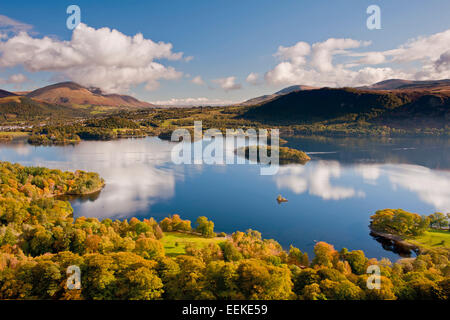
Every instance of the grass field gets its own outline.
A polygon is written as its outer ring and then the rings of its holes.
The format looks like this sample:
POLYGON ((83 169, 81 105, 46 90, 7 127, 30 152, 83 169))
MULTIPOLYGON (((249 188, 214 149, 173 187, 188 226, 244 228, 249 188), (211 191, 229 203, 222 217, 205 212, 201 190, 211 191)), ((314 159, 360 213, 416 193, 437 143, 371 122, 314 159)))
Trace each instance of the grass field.
POLYGON ((226 237, 206 238, 196 235, 177 232, 164 232, 164 236, 161 240, 164 246, 165 251, 166 255, 171 256, 175 256, 185 254, 185 247, 187 243, 193 243, 199 247, 204 247, 212 242, 219 243, 226 241, 226 237))
POLYGON ((29 132, 0 132, 0 141, 4 142, 18 139, 23 139, 28 136, 29 136, 29 132))
POLYGON ((24 136, 24 137, 29 135, 29 132, 14 132, 10 131, 12 132, 0 132, 0 136, 6 136, 19 137, 24 136))
POLYGON ((438 248, 440 247, 450 249, 450 232, 447 230, 429 230, 431 231, 426 231, 424 235, 414 238, 414 240, 409 240, 407 241, 420 246, 429 249, 438 248))

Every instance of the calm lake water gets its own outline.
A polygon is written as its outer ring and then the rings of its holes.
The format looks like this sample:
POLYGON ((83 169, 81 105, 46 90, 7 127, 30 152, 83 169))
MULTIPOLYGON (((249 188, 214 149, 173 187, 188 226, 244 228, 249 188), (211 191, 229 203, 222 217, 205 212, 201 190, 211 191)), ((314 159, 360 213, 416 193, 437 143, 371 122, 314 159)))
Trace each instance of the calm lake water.
POLYGON ((67 170, 79 169, 98 172, 106 181, 106 186, 99 195, 72 201, 76 216, 121 219, 133 217, 153 217, 158 220, 175 213, 194 222, 198 216, 204 215, 214 221, 217 231, 232 232, 239 230, 255 229, 261 232, 264 238, 274 238, 286 248, 292 244, 311 254, 316 240, 332 243, 339 251, 342 247, 364 250, 368 257, 399 259, 399 253, 373 239, 368 228, 370 216, 378 209, 399 208, 426 215, 436 211, 450 212, 450 139, 405 139, 315 138, 292 138, 287 145, 306 151, 313 159, 305 165, 287 165, 281 167, 275 176, 261 176, 258 164, 234 165, 174 165, 171 161, 172 143, 150 137, 143 139, 128 139, 104 142, 83 142, 75 146, 33 146, 22 143, 0 144, 0 159, 25 165, 36 165, 67 170), (276 198, 279 193, 288 199, 287 203, 278 204, 276 198))

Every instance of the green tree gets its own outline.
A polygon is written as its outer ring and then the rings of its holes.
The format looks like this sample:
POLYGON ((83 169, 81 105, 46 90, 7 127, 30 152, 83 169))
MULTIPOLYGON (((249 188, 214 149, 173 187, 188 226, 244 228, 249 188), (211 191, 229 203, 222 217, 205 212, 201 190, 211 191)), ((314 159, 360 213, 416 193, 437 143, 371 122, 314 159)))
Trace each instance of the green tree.
POLYGON ((291 280, 289 268, 285 267, 278 267, 264 264, 263 262, 251 259, 253 260, 241 260, 237 270, 239 287, 246 299, 278 300, 289 299, 293 294, 292 290, 293 284, 291 280))
POLYGON ((368 259, 365 256, 363 251, 361 250, 356 250, 349 252, 344 255, 344 259, 349 263, 352 270, 355 274, 360 275, 364 274, 366 272, 368 259))
POLYGON ((332 267, 335 263, 337 263, 339 257, 339 253, 335 250, 333 246, 327 243, 323 242, 317 242, 314 248, 315 257, 313 260, 313 265, 319 265, 328 267, 332 267))
POLYGON ((134 251, 141 256, 147 259, 154 259, 158 257, 164 256, 164 249, 163 244, 159 241, 155 239, 144 237, 139 237, 141 238, 137 239, 135 243, 135 247, 134 251))
POLYGON ((430 221, 430 226, 433 227, 441 229, 448 226, 449 224, 448 217, 444 214, 439 212, 435 212, 434 214, 429 215, 430 221))
POLYGON ((214 224, 213 222, 208 220, 206 217, 202 216, 200 217, 198 217, 196 222, 197 224, 196 231, 206 237, 215 237, 214 228, 214 224))
POLYGON ((303 253, 297 248, 291 245, 289 250, 288 257, 288 263, 294 264, 307 267, 308 265, 309 267, 309 259, 307 253, 303 253))
POLYGON ((160 278, 156 275, 154 271, 145 267, 141 267, 134 270, 130 270, 124 273, 125 283, 122 283, 123 286, 129 289, 128 294, 122 298, 128 300, 150 300, 159 299, 163 292, 163 284, 160 278))

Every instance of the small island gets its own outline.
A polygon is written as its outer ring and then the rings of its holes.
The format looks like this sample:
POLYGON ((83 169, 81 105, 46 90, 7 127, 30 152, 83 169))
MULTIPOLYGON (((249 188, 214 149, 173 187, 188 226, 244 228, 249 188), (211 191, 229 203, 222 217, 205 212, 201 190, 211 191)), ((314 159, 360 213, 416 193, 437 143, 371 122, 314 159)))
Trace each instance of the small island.
MULTIPOLYGON (((278 147, 279 151, 279 164, 290 164, 292 163, 305 164, 312 159, 303 151, 287 147, 278 147)), ((260 162, 260 156, 259 154, 260 150, 260 146, 251 146, 243 148, 246 160, 250 158, 250 151, 254 152, 255 150, 257 153, 257 161, 260 162)), ((267 153, 268 157, 271 157, 272 147, 267 145, 267 153)), ((235 150, 239 155, 239 150, 243 150, 240 148, 235 150)))

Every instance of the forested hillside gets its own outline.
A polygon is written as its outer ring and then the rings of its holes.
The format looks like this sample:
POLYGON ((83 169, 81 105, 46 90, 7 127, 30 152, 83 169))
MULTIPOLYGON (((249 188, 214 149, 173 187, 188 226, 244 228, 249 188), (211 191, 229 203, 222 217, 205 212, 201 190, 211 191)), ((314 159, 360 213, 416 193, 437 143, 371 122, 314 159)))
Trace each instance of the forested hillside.
POLYGON ((287 252, 274 240, 264 240, 258 231, 236 232, 219 243, 212 241, 207 246, 185 245, 180 254, 165 254, 164 243, 165 233, 178 232, 208 239, 215 236, 213 223, 205 217, 199 217, 194 230, 190 222, 175 215, 158 222, 153 219, 112 220, 80 217, 74 220, 70 203, 50 197, 57 194, 86 193, 104 184, 97 174, 77 171, 73 173, 34 167, 29 168, 2 162, 0 169, 0 299, 313 299, 450 299, 450 275, 449 254, 447 250, 431 250, 411 259, 403 259, 393 264, 387 259, 379 260, 367 258, 362 250, 349 251, 344 248, 338 252, 330 243, 318 242, 314 249, 315 256, 310 259, 307 254, 292 246, 287 252), (367 287, 368 265, 379 265, 381 272, 381 289, 372 290, 367 287), (77 265, 81 271, 81 289, 70 290, 67 286, 67 267, 77 265))
POLYGON ((79 110, 66 106, 56 105, 35 101, 29 98, 20 96, 11 96, 0 99, 0 121, 15 121, 19 120, 32 121, 44 119, 51 117, 55 120, 58 119, 71 118, 83 116, 86 114, 83 110, 79 110))
POLYGON ((437 93, 436 94, 410 91, 372 91, 347 88, 339 89, 323 88, 318 90, 298 91, 282 96, 262 105, 251 108, 244 114, 242 118, 263 121, 271 123, 306 124, 320 121, 331 120, 342 123, 355 121, 375 123, 381 125, 398 125, 407 124, 408 126, 419 127, 443 128, 447 125, 450 114, 450 98, 445 94, 437 93))

